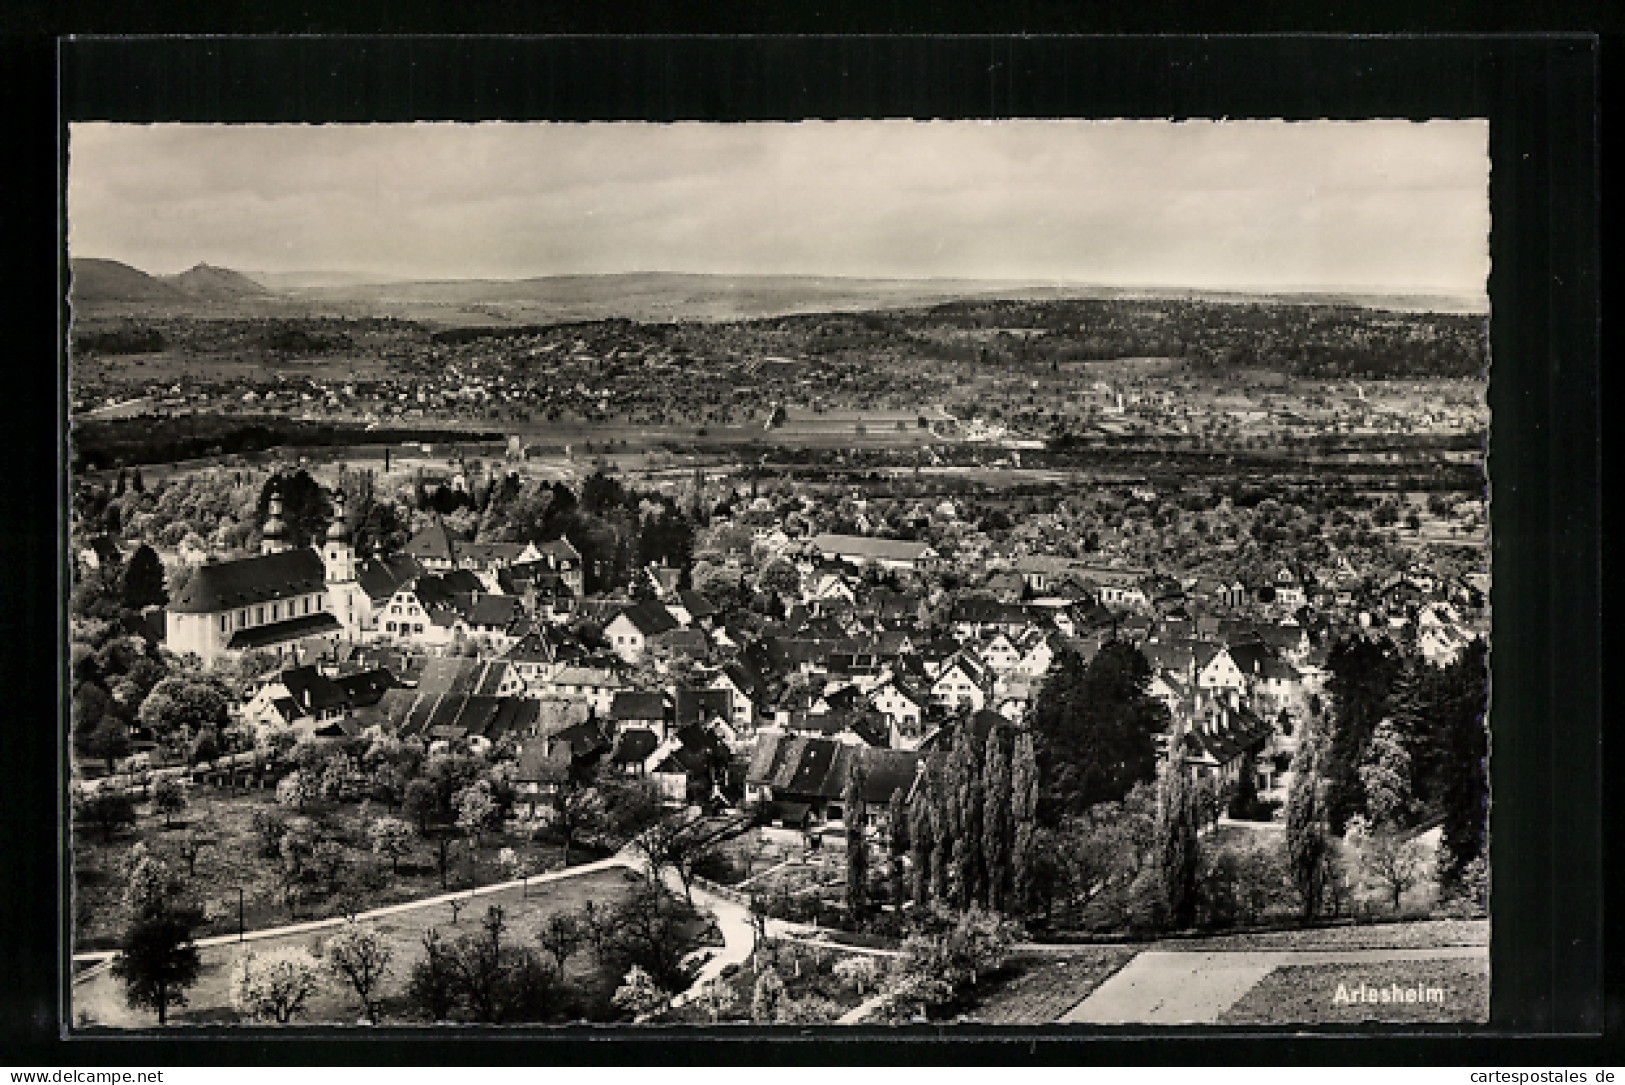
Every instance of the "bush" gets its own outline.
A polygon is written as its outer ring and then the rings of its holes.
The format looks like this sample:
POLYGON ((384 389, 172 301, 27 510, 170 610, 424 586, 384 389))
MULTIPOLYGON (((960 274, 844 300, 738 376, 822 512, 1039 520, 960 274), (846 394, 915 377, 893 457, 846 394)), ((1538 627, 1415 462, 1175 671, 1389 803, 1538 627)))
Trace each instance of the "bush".
POLYGON ((1234 850, 1224 849, 1202 853, 1197 886, 1197 923, 1204 928, 1233 926, 1241 912, 1240 897, 1240 864, 1234 850))
POLYGON ((1247 922, 1259 922, 1269 911, 1285 901, 1289 889, 1280 856, 1275 849, 1261 845, 1237 851, 1237 866, 1236 901, 1240 918, 1247 922))

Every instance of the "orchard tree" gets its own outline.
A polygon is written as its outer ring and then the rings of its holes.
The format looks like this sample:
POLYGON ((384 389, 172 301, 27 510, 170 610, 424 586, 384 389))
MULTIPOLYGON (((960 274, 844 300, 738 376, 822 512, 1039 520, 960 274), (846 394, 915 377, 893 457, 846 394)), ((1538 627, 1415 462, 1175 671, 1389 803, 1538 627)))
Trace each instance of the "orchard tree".
POLYGON ((151 800, 154 811, 159 813, 164 817, 165 828, 173 828, 173 816, 187 807, 187 799, 178 782, 171 776, 162 776, 152 786, 151 800))
POLYGON ((142 702, 138 714, 139 722, 162 740, 189 741, 192 736, 208 727, 220 731, 229 725, 230 719, 226 693, 217 681, 195 674, 177 674, 157 682, 142 702))
POLYGON ((233 1007, 250 1019, 285 1024, 303 1013, 310 998, 320 987, 320 966, 309 950, 301 946, 284 946, 260 954, 250 949, 235 961, 230 978, 230 993, 233 1007))
POLYGON ((361 1003, 362 1015, 367 1021, 377 1022, 376 992, 389 970, 392 954, 390 945, 373 926, 356 923, 353 919, 324 942, 323 955, 333 976, 350 985, 361 1003))
POLYGON ((98 829, 104 843, 110 843, 118 830, 133 825, 137 820, 134 804, 127 794, 120 790, 101 790, 77 801, 75 809, 81 821, 98 829))
POLYGON ((367 834, 373 853, 389 859, 392 876, 398 877, 398 864, 400 858, 410 853, 412 833, 411 827, 403 820, 393 817, 382 817, 374 820, 368 825, 367 834))
POLYGON ((126 725, 111 714, 103 717, 85 739, 84 751, 87 755, 105 762, 110 775, 115 772, 117 760, 129 755, 132 749, 126 725))
POLYGON ((567 962, 581 947, 587 935, 575 913, 561 911, 551 913, 544 922, 537 936, 541 948, 552 957, 556 967, 555 973, 558 980, 563 981, 567 962))
POLYGON ((495 828, 500 824, 500 810, 493 797, 490 783, 482 779, 457 794, 454 803, 457 812, 456 824, 463 832, 473 836, 476 847, 480 846, 482 835, 485 831, 495 828))
POLYGON ((111 970, 123 987, 126 1000, 131 1007, 155 1011, 160 1027, 167 1022, 167 1012, 171 1007, 186 1005, 185 990, 195 984, 201 970, 200 957, 194 941, 194 931, 202 916, 196 911, 172 907, 136 916, 125 931, 111 970))
POLYGON ((183 896, 183 888, 164 862, 138 844, 124 862, 125 904, 129 919, 120 943, 120 953, 113 963, 112 974, 121 982, 128 1005, 156 1012, 160 1026, 166 1023, 168 1008, 186 1004, 185 989, 195 983, 202 968, 193 933, 203 920, 202 912, 183 896))

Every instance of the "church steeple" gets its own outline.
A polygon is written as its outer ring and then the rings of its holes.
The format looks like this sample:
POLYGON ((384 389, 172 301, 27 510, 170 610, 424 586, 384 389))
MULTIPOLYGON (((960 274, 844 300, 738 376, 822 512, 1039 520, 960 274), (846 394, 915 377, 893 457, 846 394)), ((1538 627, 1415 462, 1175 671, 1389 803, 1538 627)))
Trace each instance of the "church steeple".
POLYGON ((326 539, 322 553, 328 584, 347 583, 355 579, 354 554, 350 532, 344 516, 344 498, 342 490, 337 490, 333 498, 333 518, 326 532, 326 539))
POLYGON ((280 494, 277 490, 273 490, 269 501, 267 517, 262 530, 262 554, 280 553, 288 549, 288 535, 287 526, 282 517, 283 510, 280 494))

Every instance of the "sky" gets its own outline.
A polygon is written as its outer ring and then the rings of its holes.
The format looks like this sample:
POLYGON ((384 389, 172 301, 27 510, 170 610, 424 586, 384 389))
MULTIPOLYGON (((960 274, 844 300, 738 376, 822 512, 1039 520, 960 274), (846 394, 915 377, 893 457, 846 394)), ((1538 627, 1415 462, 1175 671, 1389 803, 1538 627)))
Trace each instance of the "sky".
POLYGON ((1489 270, 1487 122, 1057 121, 838 121, 773 124, 454 124, 275 126, 74 124, 70 129, 67 204, 70 255, 121 260, 153 273, 174 273, 201 262, 250 272, 340 272, 372 278, 500 278, 643 271, 1016 280, 1128 286, 1418 291, 1483 299, 1489 270))

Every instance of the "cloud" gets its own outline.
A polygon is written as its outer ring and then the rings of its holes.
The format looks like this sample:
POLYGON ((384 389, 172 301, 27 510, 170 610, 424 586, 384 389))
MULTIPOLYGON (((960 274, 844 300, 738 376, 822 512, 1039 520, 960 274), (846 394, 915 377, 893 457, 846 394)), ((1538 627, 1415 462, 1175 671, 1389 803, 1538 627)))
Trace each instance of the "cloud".
POLYGON ((332 269, 394 276, 493 277, 641 270, 1004 278, 1210 286, 1416 286, 1481 296, 1488 272, 1487 125, 1482 122, 973 122, 845 121, 792 124, 439 124, 340 126, 182 126, 74 125, 70 131, 69 240, 72 253, 117 258, 154 271, 177 271, 201 260, 252 270, 332 269))

